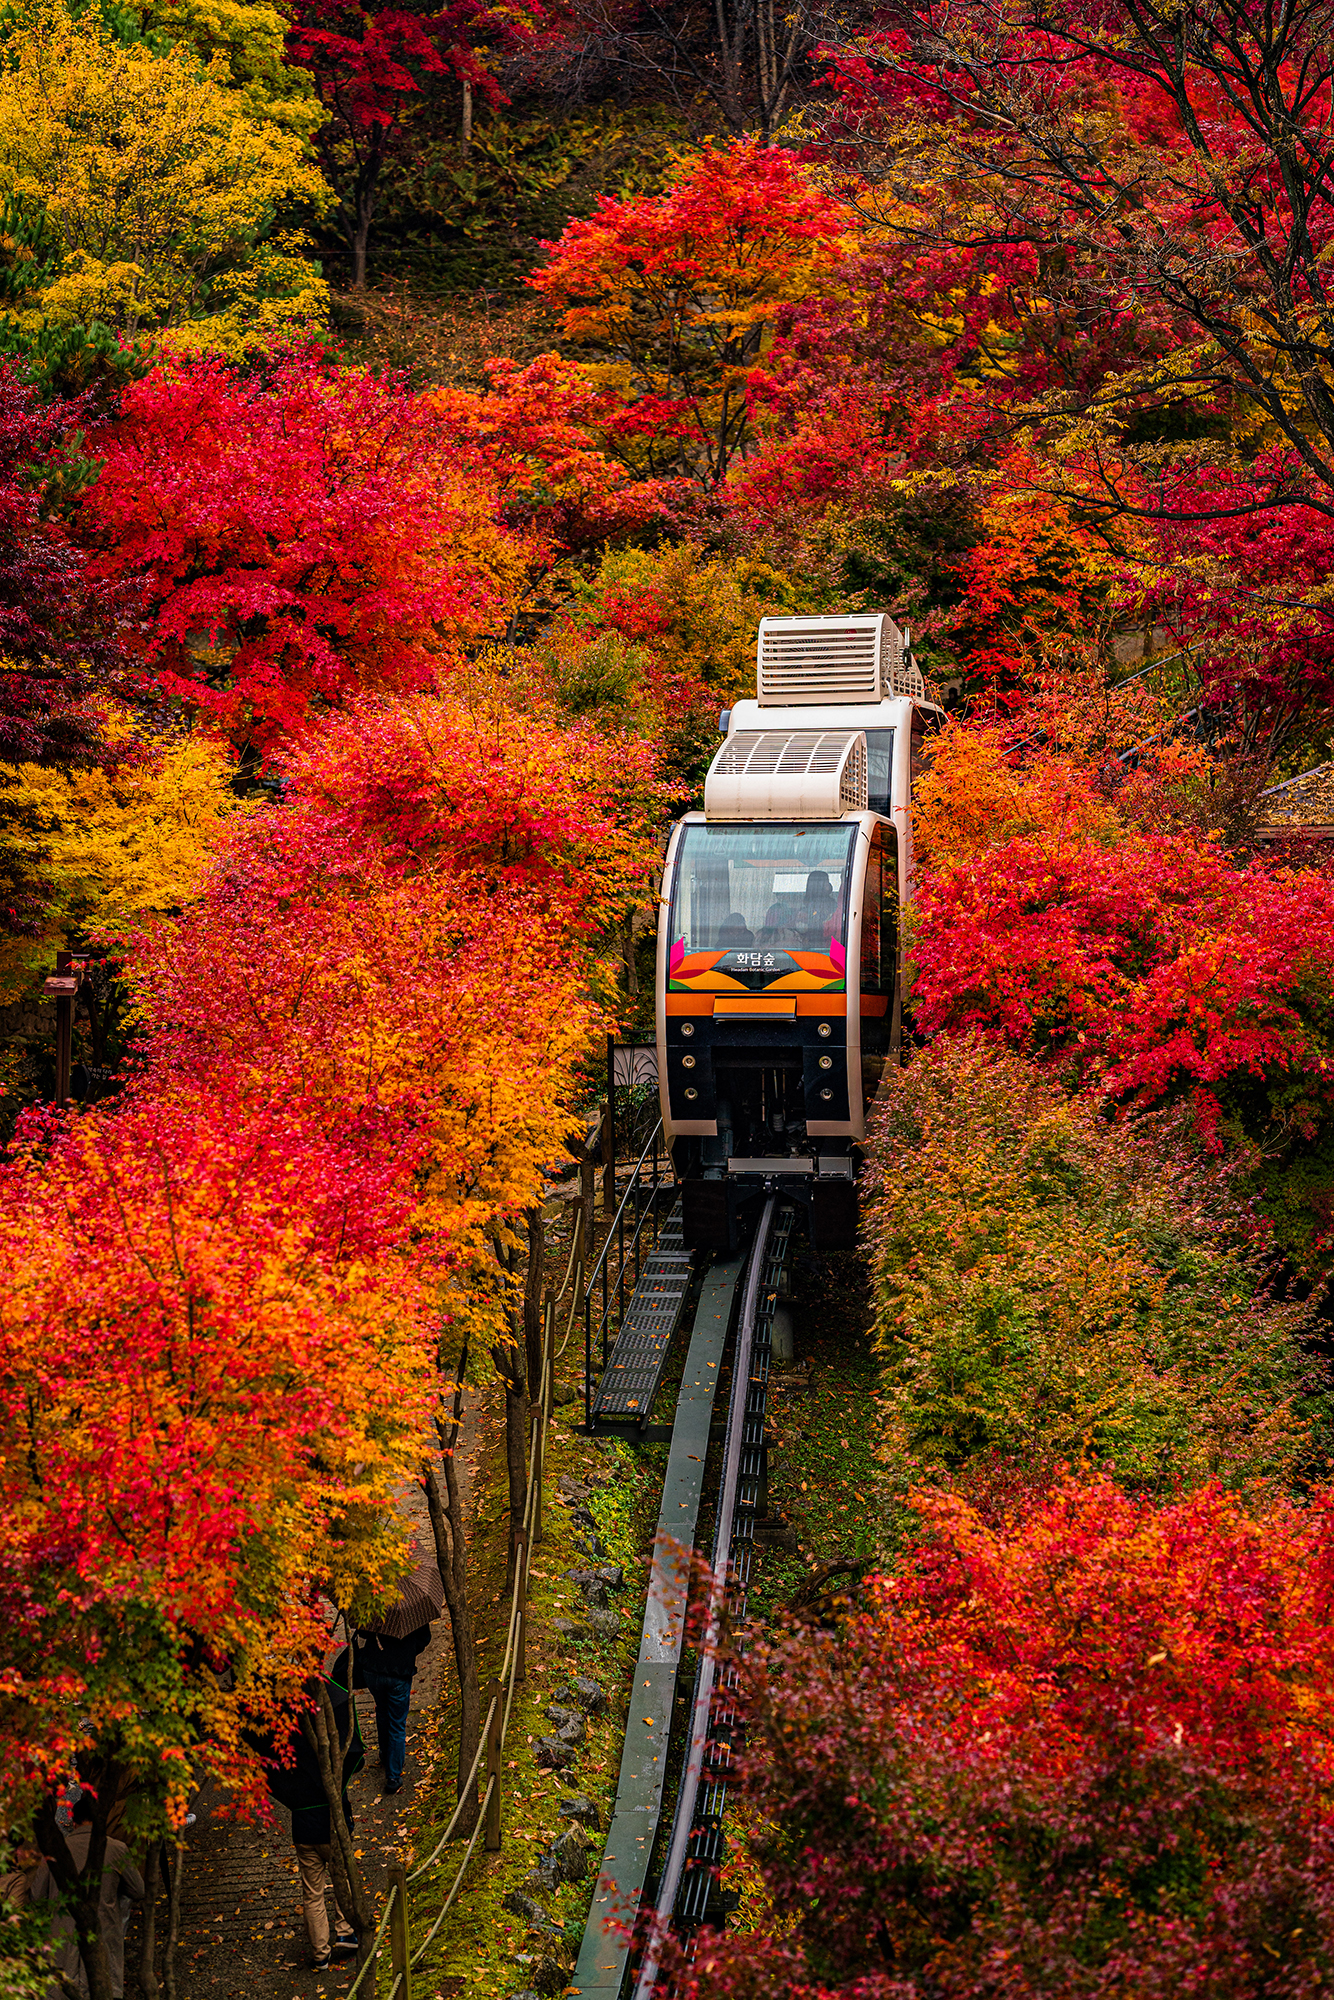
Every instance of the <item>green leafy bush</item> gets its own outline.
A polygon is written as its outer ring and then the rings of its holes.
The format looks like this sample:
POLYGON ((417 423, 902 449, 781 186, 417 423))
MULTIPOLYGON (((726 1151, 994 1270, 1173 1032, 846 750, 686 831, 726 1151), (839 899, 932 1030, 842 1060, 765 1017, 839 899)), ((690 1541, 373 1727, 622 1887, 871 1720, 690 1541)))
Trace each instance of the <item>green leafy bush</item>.
POLYGON ((1028 1062, 981 1040, 940 1039, 893 1076, 871 1139, 865 1226, 875 1293, 874 1340, 884 1368, 883 1451, 899 1481, 957 1475, 995 1456, 1037 1468, 1079 1458, 1097 1460, 1134 1488, 1160 1491, 1215 1476, 1229 1483, 1290 1478, 1320 1453, 1321 1375, 1304 1346, 1309 1309, 1267 1293, 1247 1215, 1216 1175, 1202 1182, 1198 1154, 1168 1144, 1156 1150, 1050 1083, 1028 1062))

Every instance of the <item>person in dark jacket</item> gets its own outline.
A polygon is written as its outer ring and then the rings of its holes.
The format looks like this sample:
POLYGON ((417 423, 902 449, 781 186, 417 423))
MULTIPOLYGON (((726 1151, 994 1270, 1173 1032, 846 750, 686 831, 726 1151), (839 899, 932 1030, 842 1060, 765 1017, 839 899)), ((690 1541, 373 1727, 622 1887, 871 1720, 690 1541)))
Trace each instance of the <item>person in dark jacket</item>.
MULTIPOLYGON (((331 1815, 317 1756, 299 1717, 289 1736, 260 1746, 268 1759, 267 1783, 270 1794, 292 1814, 292 1833, 301 1884, 303 1912, 314 1967, 328 1968, 333 1957, 356 1953, 360 1937, 334 1896, 335 1932, 331 1941, 326 1893, 333 1885, 331 1866, 332 1840, 331 1815)), ((352 1733, 344 1761, 341 1809, 349 1832, 355 1828, 347 1782, 365 1765, 365 1751, 353 1704, 349 1715, 349 1649, 344 1648, 324 1675, 341 1741, 347 1739, 350 1719, 352 1733)), ((318 1683, 309 1684, 311 1719, 318 1711, 318 1683)))
POLYGON ((406 1726, 417 1659, 430 1642, 430 1625, 424 1625, 404 1638, 393 1638, 372 1632, 358 1633, 356 1641, 355 1684, 370 1691, 375 1705, 380 1758, 384 1768, 384 1793, 397 1793, 402 1787, 406 1753, 406 1726))

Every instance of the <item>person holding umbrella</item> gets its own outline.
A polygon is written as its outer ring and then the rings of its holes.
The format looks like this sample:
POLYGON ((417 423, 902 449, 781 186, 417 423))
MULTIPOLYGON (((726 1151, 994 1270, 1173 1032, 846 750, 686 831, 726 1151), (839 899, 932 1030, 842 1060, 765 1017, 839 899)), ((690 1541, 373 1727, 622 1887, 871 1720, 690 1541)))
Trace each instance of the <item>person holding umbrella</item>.
POLYGON ((355 1684, 366 1689, 374 1700, 380 1756, 384 1771, 384 1792, 391 1795, 401 1790, 406 1756, 406 1727, 417 1660, 430 1641, 430 1621, 441 1613, 444 1591, 438 1568, 417 1549, 418 1560, 404 1580, 397 1603, 382 1619, 359 1629, 355 1641, 355 1684))

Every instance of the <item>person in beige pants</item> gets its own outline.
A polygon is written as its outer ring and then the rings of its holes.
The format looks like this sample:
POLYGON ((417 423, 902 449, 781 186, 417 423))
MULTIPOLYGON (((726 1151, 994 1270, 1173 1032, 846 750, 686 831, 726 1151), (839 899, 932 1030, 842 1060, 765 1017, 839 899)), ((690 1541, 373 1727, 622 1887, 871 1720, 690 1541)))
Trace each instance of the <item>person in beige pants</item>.
MULTIPOLYGON (((353 1924, 335 1901, 336 1925, 331 1939, 326 1894, 332 1887, 331 1853, 332 1821, 315 1754, 298 1721, 282 1742, 266 1744, 267 1782, 271 1795, 291 1811, 293 1840, 301 1886, 302 1906, 313 1967, 325 1969, 334 1957, 356 1952, 359 1940, 353 1924)), ((345 1647, 324 1676, 341 1736, 347 1729, 349 1652, 345 1647)), ((351 1741, 345 1764, 341 1808, 349 1831, 354 1824, 346 1782, 364 1764, 365 1752, 353 1708, 351 1741)), ((316 1683, 307 1692, 317 1699, 316 1683)))

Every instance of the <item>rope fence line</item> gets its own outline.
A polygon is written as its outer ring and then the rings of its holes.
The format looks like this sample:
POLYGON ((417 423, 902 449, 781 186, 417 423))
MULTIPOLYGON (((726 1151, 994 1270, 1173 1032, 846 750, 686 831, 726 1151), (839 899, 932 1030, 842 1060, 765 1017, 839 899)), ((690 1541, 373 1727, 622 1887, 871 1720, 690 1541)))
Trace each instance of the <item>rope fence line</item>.
MULTIPOLYGON (((386 2000, 412 2000, 411 1976, 433 1942, 460 1891, 483 1827, 487 1834, 484 1850, 494 1852, 501 1848, 500 1757, 507 1737, 516 1688, 525 1678, 526 1607, 532 1549, 543 1537, 541 1500, 544 1481, 547 1435, 553 1414, 555 1361, 565 1352, 583 1305, 583 1256, 573 1256, 559 1292, 545 1295, 540 1385, 528 1464, 527 1499, 521 1528, 516 1535, 515 1568, 503 1662, 491 1688, 478 1746, 449 1823, 430 1854, 409 1872, 401 1862, 391 1868, 388 1894, 369 1956, 348 1991, 348 2000, 364 1989, 363 2000, 370 2000, 375 1991, 377 1959, 388 1929, 393 1977, 386 2000), (444 1901, 422 1943, 411 1951, 408 1888, 436 1866, 470 1810, 476 1810, 476 1820, 444 1901), (574 1278, 569 1320, 564 1339, 556 1348, 556 1306, 574 1278), (484 1758, 487 1768, 482 1798, 474 1804, 476 1786, 484 1758)), ((576 1225, 575 1248, 583 1231, 576 1225)))

